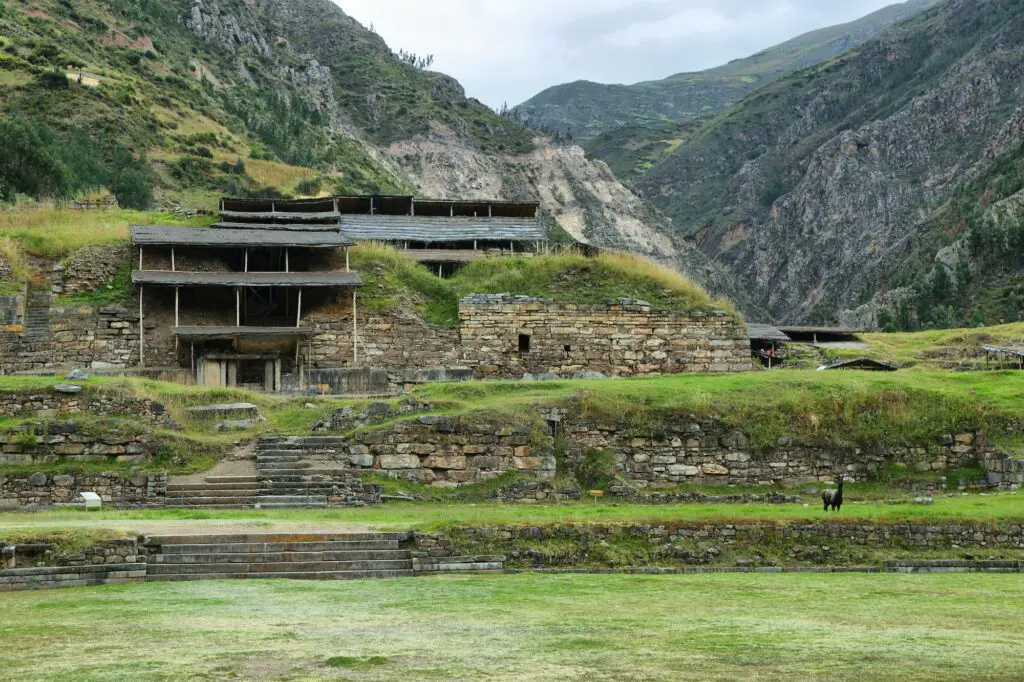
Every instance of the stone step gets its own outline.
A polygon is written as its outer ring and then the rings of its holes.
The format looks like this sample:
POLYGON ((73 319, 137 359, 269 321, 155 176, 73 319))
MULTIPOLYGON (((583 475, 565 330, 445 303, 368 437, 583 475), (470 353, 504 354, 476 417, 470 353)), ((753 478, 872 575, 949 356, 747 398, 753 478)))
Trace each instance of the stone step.
POLYGON ((302 471, 308 470, 314 468, 314 464, 309 462, 294 461, 296 462, 257 462, 257 468, 264 472, 272 472, 277 470, 302 471))
POLYGON ((187 490, 167 490, 167 499, 187 499, 201 497, 227 497, 232 498, 253 497, 263 493, 261 489, 252 488, 248 489, 209 489, 187 490))
POLYGON ((394 540, 346 541, 267 542, 258 542, 202 544, 162 544, 161 555, 166 556, 174 554, 194 555, 211 554, 253 554, 289 552, 293 553, 316 552, 398 551, 399 551, 399 540, 394 540))
POLYGON ((205 477, 205 482, 213 484, 240 483, 256 483, 260 481, 262 477, 255 475, 250 476, 209 476, 205 477))
POLYGON ((266 533, 232 534, 154 535, 145 537, 145 545, 196 545, 229 544, 301 543, 346 542, 399 542, 409 540, 411 535, 409 531, 383 532, 350 532, 330 533, 326 532, 306 533, 266 533))
POLYGON ((178 492, 204 490, 247 490, 256 489, 258 481, 250 482, 208 483, 191 483, 187 484, 181 483, 169 483, 167 486, 167 492, 178 492))
POLYGON ((297 495, 279 495, 275 494, 267 495, 265 494, 258 496, 257 501, 262 504, 267 503, 289 503, 298 504, 310 502, 313 503, 327 503, 327 497, 322 495, 307 495, 303 494, 297 495))
POLYGON ((361 550, 321 551, 302 552, 289 550, 272 552, 243 552, 233 553, 219 552, 186 554, 182 553, 165 553, 151 556, 149 564, 191 564, 270 563, 344 561, 411 561, 411 552, 407 550, 387 549, 367 549, 361 550))
POLYGON ((259 451, 256 452, 256 460, 272 458, 291 458, 298 459, 302 457, 303 451, 301 450, 273 450, 259 451))
POLYGON ((316 468, 316 469, 281 468, 283 469, 264 469, 262 473, 261 480, 267 480, 271 478, 274 480, 288 480, 289 477, 296 480, 313 476, 333 476, 350 474, 365 474, 367 470, 354 470, 350 468, 342 469, 316 468))
POLYGON ((304 573, 311 574, 328 572, 412 570, 411 560, 332 561, 315 562, 241 563, 166 564, 148 564, 146 576, 158 575, 213 574, 285 573, 304 573))
POLYGON ((415 571, 409 570, 347 571, 317 572, 306 573, 298 572, 254 572, 238 574, 231 573, 161 575, 146 576, 145 582, 237 579, 264 580, 281 579, 330 580, 386 579, 403 578, 410 578, 415 576, 415 571))
POLYGON ((268 449, 272 446, 275 448, 288 448, 308 446, 329 446, 348 445, 351 443, 350 439, 339 436, 267 436, 259 439, 257 443, 257 449, 268 449))
POLYGON ((168 505, 186 506, 212 504, 225 505, 251 505, 256 501, 258 494, 239 494, 238 491, 210 491, 211 494, 203 493, 197 496, 184 496, 188 493, 181 493, 166 496, 165 501, 168 505), (226 492, 232 494, 222 495, 214 494, 221 492, 226 492))

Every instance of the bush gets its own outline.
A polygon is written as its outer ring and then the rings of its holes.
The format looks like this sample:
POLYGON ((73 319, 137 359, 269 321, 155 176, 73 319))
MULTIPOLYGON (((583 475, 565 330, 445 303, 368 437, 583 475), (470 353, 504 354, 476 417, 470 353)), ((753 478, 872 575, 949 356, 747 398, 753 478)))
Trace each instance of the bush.
POLYGON ((580 487, 587 489, 606 489, 615 481, 616 458, 614 453, 600 449, 590 449, 585 452, 582 460, 575 466, 574 475, 580 487))
POLYGON ((121 172, 111 188, 121 207, 139 210, 148 210, 152 205, 154 200, 153 193, 153 183, 151 178, 145 170, 137 168, 128 168, 121 172))
POLYGON ((296 187, 297 194, 308 196, 316 196, 320 192, 322 184, 322 178, 314 178, 313 179, 301 180, 296 187))
POLYGON ((64 90, 70 88, 70 82, 64 72, 58 69, 54 69, 43 73, 37 76, 37 83, 43 88, 51 90, 64 90))

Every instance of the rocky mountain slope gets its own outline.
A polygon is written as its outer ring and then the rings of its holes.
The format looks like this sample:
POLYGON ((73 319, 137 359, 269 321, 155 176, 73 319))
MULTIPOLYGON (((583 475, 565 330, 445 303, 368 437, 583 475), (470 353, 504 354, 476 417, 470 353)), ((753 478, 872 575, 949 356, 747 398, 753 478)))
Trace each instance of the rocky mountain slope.
MULTIPOLYGON (((157 200, 211 208, 219 195, 282 192, 293 196, 330 192, 413 192, 443 198, 487 197, 541 201, 552 225, 590 243, 637 251, 690 271, 702 281, 714 280, 714 268, 703 254, 669 231, 667 221, 625 189, 602 163, 589 162, 578 148, 553 146, 548 139, 468 97, 455 79, 405 63, 379 36, 356 23, 329 0, 16 0, 0 5, 0 117, 46 126, 39 138, 72 141, 116 166, 114 140, 142 160, 155 182, 157 200)), ((83 171, 79 187, 98 175, 83 171)), ((73 165, 81 159, 67 157, 61 161, 73 165)))
POLYGON ((515 108, 529 125, 572 135, 576 140, 587 141, 602 133, 624 127, 658 128, 719 113, 748 94, 788 73, 826 61, 864 42, 888 27, 911 16, 937 0, 911 0, 880 10, 856 21, 811 32, 747 58, 736 60, 724 66, 697 73, 681 73, 662 80, 626 85, 603 84, 581 81, 551 87, 515 108))
POLYGON ((1019 316, 1019 278, 1024 239, 1019 217, 1024 179, 1024 0, 947 0, 831 62, 793 74, 757 92, 695 132, 640 180, 641 190, 708 254, 727 266, 742 281, 758 305, 776 319, 834 321, 847 309, 846 320, 885 326, 950 325, 957 322, 995 321, 1019 316))

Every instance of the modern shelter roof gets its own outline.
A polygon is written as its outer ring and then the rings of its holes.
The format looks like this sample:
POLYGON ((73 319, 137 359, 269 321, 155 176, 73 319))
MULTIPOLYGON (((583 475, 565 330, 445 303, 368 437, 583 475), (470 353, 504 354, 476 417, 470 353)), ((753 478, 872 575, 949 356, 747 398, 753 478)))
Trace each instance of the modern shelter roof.
POLYGON ((355 241, 336 230, 272 230, 264 229, 208 228, 149 226, 131 226, 132 244, 140 246, 242 247, 282 247, 333 248, 353 245, 355 241))
POLYGON ((344 234, 355 240, 406 241, 433 243, 468 241, 510 241, 531 242, 548 240, 545 231, 535 219, 500 218, 440 217, 371 215, 344 215, 341 227, 344 234))
POLYGON ((214 286, 237 287, 344 287, 361 286, 363 282, 360 274, 356 272, 198 272, 136 271, 132 273, 133 283, 141 285, 174 286, 214 286))
POLYGON ((308 327, 234 327, 224 326, 222 327, 172 327, 172 335, 184 338, 203 339, 228 339, 240 337, 247 338, 260 338, 310 336, 314 330, 308 327))
POLYGON ((750 338, 756 340, 767 341, 789 342, 790 338, 776 327, 767 324, 747 323, 746 327, 750 338))
POLYGON ((408 249, 400 252, 412 260, 422 263, 465 263, 480 259, 487 258, 487 254, 483 251, 463 249, 408 249))

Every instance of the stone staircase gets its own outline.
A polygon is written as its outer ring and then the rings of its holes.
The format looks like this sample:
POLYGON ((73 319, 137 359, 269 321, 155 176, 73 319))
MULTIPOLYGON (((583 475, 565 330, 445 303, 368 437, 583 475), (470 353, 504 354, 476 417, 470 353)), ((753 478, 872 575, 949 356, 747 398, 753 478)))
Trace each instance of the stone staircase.
POLYGON ((168 483, 165 505, 177 507, 229 508, 324 508, 338 503, 338 478, 360 473, 352 470, 347 453, 348 440, 337 437, 321 437, 286 436, 261 438, 255 446, 256 474, 244 476, 207 476, 203 483, 168 483))
POLYGON ((146 581, 175 581, 229 579, 278 579, 283 578, 325 580, 414 577, 412 552, 407 548, 412 536, 407 532, 375 533, 207 535, 203 536, 148 536, 142 541, 146 552, 146 581))
POLYGON ((42 289, 31 289, 27 290, 23 327, 23 337, 28 340, 36 340, 46 338, 51 333, 50 320, 50 308, 52 297, 50 292, 42 289))

